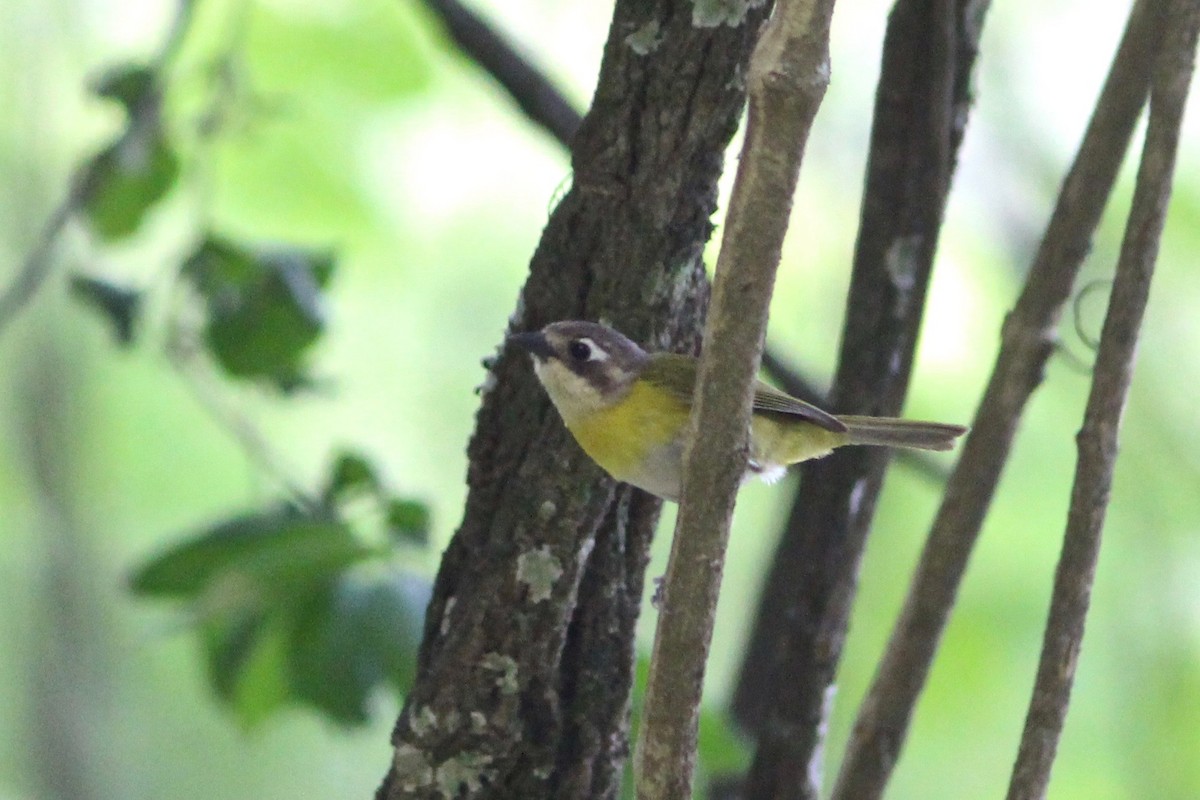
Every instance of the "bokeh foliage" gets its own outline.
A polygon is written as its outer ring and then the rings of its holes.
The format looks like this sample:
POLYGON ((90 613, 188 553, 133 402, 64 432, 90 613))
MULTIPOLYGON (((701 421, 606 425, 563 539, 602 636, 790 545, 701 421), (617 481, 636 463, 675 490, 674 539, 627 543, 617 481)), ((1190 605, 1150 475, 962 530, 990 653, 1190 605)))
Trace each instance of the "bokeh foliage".
MULTIPOLYGON (((566 160, 454 51, 416 3, 196 2, 188 34, 166 64, 154 63, 173 12, 169 4, 17 2, 0 23, 0 100, 15 112, 0 119, 0 255, 17 265, 55 203, 76 185, 81 212, 60 243, 53 278, 0 342, 0 531, 0 572, 13 598, 0 624, 0 703, 10 724, 0 739, 0 792, 35 797, 366 796, 382 774, 396 695, 409 679, 427 579, 457 519, 480 361, 497 343, 566 160), (324 723, 368 720, 362 733, 324 723), (53 778, 47 764, 74 765, 53 778)), ((1185 152, 1130 410, 1091 627, 1052 796, 1065 798, 1184 797, 1200 793, 1193 727, 1200 713, 1199 544, 1200 435, 1190 401, 1198 365, 1200 283, 1187 265, 1200 242, 1200 172, 1194 134, 1185 152)), ((1116 37, 1122 11, 1063 2, 996 7, 989 20, 974 118, 950 210, 909 410, 915 415, 967 421, 996 345, 998 329, 1116 37), (1054 37, 1083 26, 1094 43, 1066 67, 1054 37)), ((994 796, 1007 777, 1032 677, 1064 513, 1089 351, 1072 335, 1033 404, 895 781, 895 797, 994 796)), ((845 285, 884 2, 842 8, 835 23, 834 80, 809 150, 772 320, 772 339, 813 375, 829 370, 845 285)), ((890 479, 867 560, 831 730, 832 758, 888 628, 935 498, 935 488, 900 469, 890 479)), ((752 486, 741 499, 714 653, 702 756, 716 770, 738 760, 719 714, 780 513, 780 492, 752 486)), ((489 8, 578 97, 586 96, 605 32, 605 9, 532 1, 489 8)), ((1118 199, 1088 266, 1093 279, 1110 275, 1125 197, 1118 199)), ((1101 311, 1081 304, 1080 326, 1095 331, 1101 311)))
MULTIPOLYGON (((358 452, 338 455, 319 496, 294 487, 284 503, 232 516, 173 543, 136 568, 129 584, 134 595, 175 601, 183 606, 199 641, 213 690, 245 726, 256 725, 287 703, 307 704, 339 723, 366 723, 371 692, 382 684, 402 693, 412 680, 429 582, 390 563, 399 543, 427 543, 430 512, 421 501, 393 494, 368 458, 358 452), (381 544, 367 544, 348 519, 347 507, 367 495, 386 534, 381 544)), ((335 271, 335 255, 292 244, 258 245, 234 240, 196 220, 192 224, 198 243, 172 266, 167 279, 184 290, 167 317, 175 340, 170 353, 178 369, 197 359, 211 365, 220 383, 249 382, 290 395, 313 388, 305 361, 326 329, 326 290, 335 271)), ((80 167, 69 205, 100 248, 134 239, 148 217, 183 180, 179 150, 171 137, 187 141, 189 131, 172 132, 164 107, 172 88, 177 47, 187 40, 194 17, 182 5, 175 38, 151 66, 132 63, 109 68, 95 86, 96 95, 119 103, 126 116, 123 132, 80 167)), ((335 28, 323 37, 319 28, 272 20, 288 44, 306 52, 323 52, 347 69, 332 79, 369 96, 409 91, 411 82, 365 78, 385 70, 372 58, 388 45, 385 29, 335 28)), ((72 293, 107 318, 119 345, 134 346, 148 305, 141 291, 78 273, 71 280, 72 293)), ((209 119, 190 133, 198 140, 219 141, 227 132, 209 119)), ((205 168, 206 148, 183 148, 190 176, 205 168)), ((209 83, 209 106, 228 103, 223 82, 209 83)))

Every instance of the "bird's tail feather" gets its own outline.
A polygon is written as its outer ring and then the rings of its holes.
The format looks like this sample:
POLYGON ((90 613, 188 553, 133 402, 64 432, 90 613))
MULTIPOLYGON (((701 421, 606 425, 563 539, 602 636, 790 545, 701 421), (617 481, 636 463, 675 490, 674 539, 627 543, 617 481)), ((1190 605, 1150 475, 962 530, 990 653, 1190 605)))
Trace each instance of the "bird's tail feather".
POLYGON ((939 451, 951 450, 957 438, 967 431, 966 427, 960 425, 877 417, 845 415, 839 415, 838 419, 846 425, 848 430, 849 444, 886 446, 939 451))

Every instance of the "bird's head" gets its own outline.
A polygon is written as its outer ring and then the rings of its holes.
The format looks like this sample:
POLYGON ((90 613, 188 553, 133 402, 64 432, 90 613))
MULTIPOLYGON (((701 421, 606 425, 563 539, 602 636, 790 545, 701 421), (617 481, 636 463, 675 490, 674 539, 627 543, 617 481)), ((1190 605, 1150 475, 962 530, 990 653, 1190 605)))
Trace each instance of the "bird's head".
POLYGON ((648 353, 618 331, 601 324, 582 321, 561 321, 547 325, 541 331, 509 335, 508 341, 528 351, 532 357, 536 375, 564 419, 569 423, 611 406, 626 395, 649 359, 648 353))

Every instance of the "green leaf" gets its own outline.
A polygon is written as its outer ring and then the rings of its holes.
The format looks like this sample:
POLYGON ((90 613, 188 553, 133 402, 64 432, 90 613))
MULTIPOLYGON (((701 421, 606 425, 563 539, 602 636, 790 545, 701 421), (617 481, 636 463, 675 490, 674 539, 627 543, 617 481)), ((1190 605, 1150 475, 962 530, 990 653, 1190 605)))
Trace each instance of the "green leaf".
POLYGON ((182 271, 183 277, 189 279, 207 301, 211 304, 236 302, 238 293, 260 281, 261 266, 256 261, 256 257, 249 249, 218 236, 208 235, 185 261, 182 271))
MULTIPOLYGON (((290 510, 241 516, 219 524, 173 547, 146 563, 135 572, 131 582, 132 590, 141 595, 181 598, 198 598, 202 592, 216 592, 235 597, 241 606, 247 593, 256 600, 265 601, 287 596, 295 587, 327 579, 343 568, 377 552, 360 544, 346 524, 333 520, 300 516, 290 510)), ((222 599, 209 597, 210 602, 222 599)))
POLYGON ((302 613, 297 616, 289 650, 290 683, 297 699, 316 707, 334 719, 347 724, 362 723, 368 719, 370 694, 380 685, 390 685, 403 693, 411 684, 430 589, 429 582, 400 572, 375 579, 346 574, 326 591, 314 594, 302 613))
POLYGON ((252 645, 233 671, 225 679, 233 681, 234 687, 232 693, 226 697, 242 725, 248 729, 257 727, 273 713, 283 707, 291 698, 291 688, 288 682, 288 628, 276 620, 268 619, 259 628, 252 645))
POLYGON ((427 544, 429 540, 430 520, 430 513, 426 505, 418 501, 407 499, 392 499, 387 506, 387 525, 389 533, 402 541, 420 544, 427 544))
POLYGON ((236 694, 239 677, 244 666, 250 657, 265 620, 263 614, 255 612, 230 614, 203 620, 200 631, 210 683, 221 700, 232 701, 236 694))
POLYGON ((353 452, 343 452, 335 461, 325 494, 326 502, 331 503, 341 501, 353 495, 364 493, 378 494, 381 490, 381 483, 372 464, 361 454, 353 452))
POLYGON ((157 79, 152 69, 145 65, 134 63, 123 63, 106 69, 93 83, 92 90, 97 96, 119 102, 131 117, 136 116, 138 107, 157 91, 157 79))
POLYGON ((398 691, 407 692, 416 676, 416 656, 423 637, 426 612, 432 596, 432 583, 425 577, 399 571, 394 571, 379 578, 365 587, 360 617, 360 639, 366 652, 373 653, 379 658, 384 678, 398 691))
POLYGON ((255 727, 285 704, 307 704, 340 723, 357 725, 368 720, 371 695, 384 686, 404 693, 411 685, 431 587, 429 581, 400 571, 366 576, 354 571, 343 571, 333 578, 295 593, 288 603, 257 611, 238 609, 202 620, 200 628, 210 681, 218 697, 231 708, 245 727, 255 727))
POLYGON ((377 503, 384 527, 391 538, 404 543, 427 544, 430 530, 430 511, 424 503, 412 499, 393 497, 384 483, 374 465, 364 456, 355 452, 342 452, 334 463, 324 496, 324 503, 332 512, 338 504, 365 494, 372 496, 377 503))
POLYGON ((124 286, 93 277, 78 274, 70 277, 70 292, 84 303, 100 313, 112 327, 113 334, 119 345, 126 346, 133 341, 140 308, 142 293, 124 286))
POLYGON ((267 379, 284 390, 304 382, 303 356, 324 330, 325 318, 321 289, 327 284, 335 265, 331 254, 294 248, 254 250, 218 237, 208 237, 185 263, 182 274, 194 284, 206 301, 208 313, 204 334, 207 346, 220 366, 232 377, 267 379))
POLYGON ((161 200, 175 184, 180 172, 178 157, 160 128, 131 127, 129 132, 92 159, 84 169, 82 210, 89 227, 101 238, 110 241, 126 238, 136 232, 149 210, 161 200))

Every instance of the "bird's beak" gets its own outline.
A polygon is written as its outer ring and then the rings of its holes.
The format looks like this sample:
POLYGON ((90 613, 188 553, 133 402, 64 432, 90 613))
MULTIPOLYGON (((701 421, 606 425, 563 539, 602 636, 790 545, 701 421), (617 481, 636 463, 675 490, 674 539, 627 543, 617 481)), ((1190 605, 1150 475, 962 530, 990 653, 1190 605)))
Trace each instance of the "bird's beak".
POLYGON ((554 351, 544 334, 539 331, 515 334, 507 336, 507 342, 517 345, 528 352, 540 361, 548 359, 555 355, 554 351))

